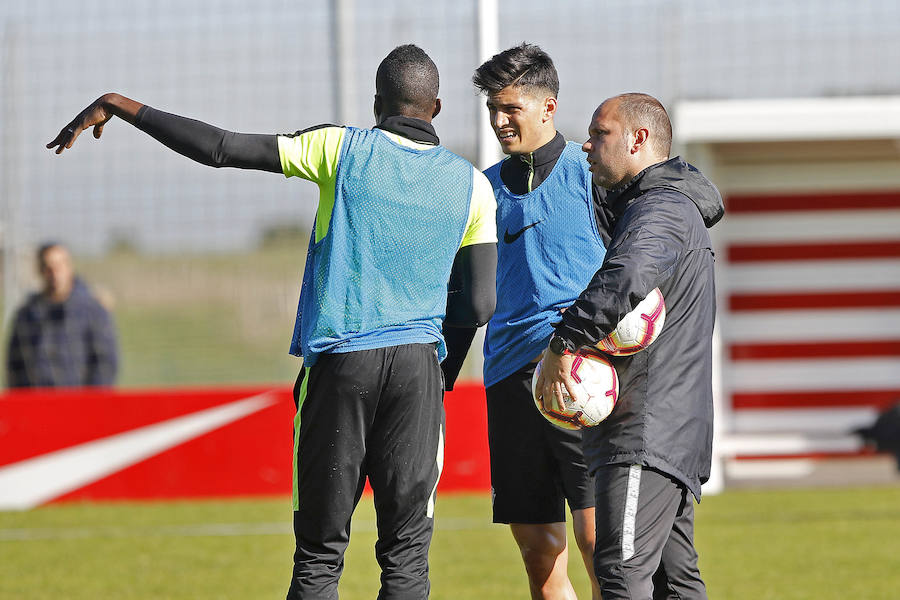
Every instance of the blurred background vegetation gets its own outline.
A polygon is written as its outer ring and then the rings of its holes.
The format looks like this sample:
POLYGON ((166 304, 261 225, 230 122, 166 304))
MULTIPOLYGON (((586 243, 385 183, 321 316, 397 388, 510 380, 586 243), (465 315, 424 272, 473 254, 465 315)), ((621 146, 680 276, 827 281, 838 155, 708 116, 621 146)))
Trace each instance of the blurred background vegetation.
POLYGON ((121 241, 111 252, 99 257, 76 258, 77 269, 102 301, 110 304, 118 328, 121 354, 120 387, 137 387, 204 384, 267 383, 291 383, 303 361, 288 354, 293 328, 308 239, 308 231, 288 229, 269 229, 256 250, 231 253, 206 253, 151 256, 138 253, 121 241))

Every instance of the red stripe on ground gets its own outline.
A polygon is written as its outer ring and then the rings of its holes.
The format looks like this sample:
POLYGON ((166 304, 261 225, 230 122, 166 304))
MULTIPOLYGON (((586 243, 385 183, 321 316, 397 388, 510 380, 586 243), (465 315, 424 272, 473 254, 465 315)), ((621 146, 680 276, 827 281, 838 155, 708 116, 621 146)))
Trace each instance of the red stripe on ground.
POLYGON ((804 211, 850 210, 900 208, 900 192, 879 192, 824 194, 757 195, 731 195, 726 198, 726 214, 769 212, 804 211))
POLYGON ((729 308, 733 311, 770 310, 831 309, 856 308, 877 308, 900 307, 900 290, 874 290, 862 292, 825 292, 741 294, 732 294, 729 298, 729 308))
POLYGON ((831 358, 854 358, 896 356, 900 356, 900 340, 879 340, 875 341, 857 340, 824 340, 819 342, 801 343, 793 343, 731 344, 729 348, 729 354, 732 361, 755 360, 790 359, 831 358))
POLYGON ((879 241, 823 242, 796 244, 735 244, 728 247, 727 256, 729 263, 764 262, 818 260, 866 259, 883 258, 900 258, 900 240, 881 240, 879 241))
POLYGON ((822 391, 772 392, 757 392, 733 393, 731 397, 731 405, 734 410, 761 409, 797 409, 806 408, 869 407, 876 408, 880 410, 900 401, 900 389, 887 389, 885 390, 856 390, 822 391))

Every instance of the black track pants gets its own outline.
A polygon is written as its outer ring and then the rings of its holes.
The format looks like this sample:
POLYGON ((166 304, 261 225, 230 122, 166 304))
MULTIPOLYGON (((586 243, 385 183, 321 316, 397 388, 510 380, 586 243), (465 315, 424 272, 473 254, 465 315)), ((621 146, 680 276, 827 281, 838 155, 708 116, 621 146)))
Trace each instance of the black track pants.
POLYGON ((611 465, 595 471, 596 503, 596 543, 594 555, 594 565, 604 600, 643 600, 671 598, 676 599, 704 600, 708 597, 697 566, 697 555, 693 543, 693 498, 682 484, 658 471, 637 465, 611 465))
POLYGON ((299 410, 295 436, 294 528, 296 540, 293 575, 287 598, 312 598, 324 600, 337 598, 337 583, 343 569, 343 556, 350 537, 350 520, 368 478, 374 494, 378 534, 375 553, 382 570, 379 599, 423 599, 429 595, 428 554, 433 528, 434 494, 442 465, 444 420, 441 374, 433 344, 412 344, 371 350, 321 355, 297 386, 299 410))

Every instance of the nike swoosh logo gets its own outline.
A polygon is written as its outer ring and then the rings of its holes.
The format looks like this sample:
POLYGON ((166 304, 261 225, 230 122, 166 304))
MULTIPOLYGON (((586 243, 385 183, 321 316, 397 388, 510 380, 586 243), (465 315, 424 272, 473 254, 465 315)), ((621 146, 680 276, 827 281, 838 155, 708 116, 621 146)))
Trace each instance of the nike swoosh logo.
POLYGON ((543 219, 538 221, 524 227, 518 231, 514 234, 510 234, 508 228, 504 234, 504 243, 510 244, 514 242, 527 230, 534 227, 538 224, 543 221, 543 219))
POLYGON ((138 463, 155 455, 270 406, 276 401, 264 393, 259 395, 85 443, 0 467, 0 509, 29 509, 138 463))

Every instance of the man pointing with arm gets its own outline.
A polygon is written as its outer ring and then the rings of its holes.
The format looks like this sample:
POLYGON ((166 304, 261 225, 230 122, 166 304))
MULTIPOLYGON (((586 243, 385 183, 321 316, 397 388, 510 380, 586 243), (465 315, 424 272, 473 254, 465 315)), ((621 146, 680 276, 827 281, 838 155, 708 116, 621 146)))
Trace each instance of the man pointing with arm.
POLYGON ((255 169, 308 179, 319 186, 319 202, 307 257, 291 351, 305 360, 295 388, 298 410, 294 425, 294 527, 296 546, 289 598, 335 599, 350 530, 350 519, 368 478, 373 490, 378 522, 377 558, 382 568, 380 598, 425 598, 429 593, 428 554, 433 525, 434 495, 442 464, 443 432, 442 379, 439 364, 446 352, 441 326, 476 327, 488 321, 494 305, 493 278, 496 263, 494 199, 488 182, 472 165, 441 146, 430 120, 440 112, 437 69, 426 53, 414 45, 396 47, 381 63, 376 76, 375 129, 318 126, 289 135, 239 134, 154 109, 114 93, 105 95, 86 108, 47 146, 59 153, 71 147, 83 130, 93 126, 96 139, 113 115, 126 120, 175 151, 209 166, 255 169), (447 294, 452 271, 454 285, 447 294))

